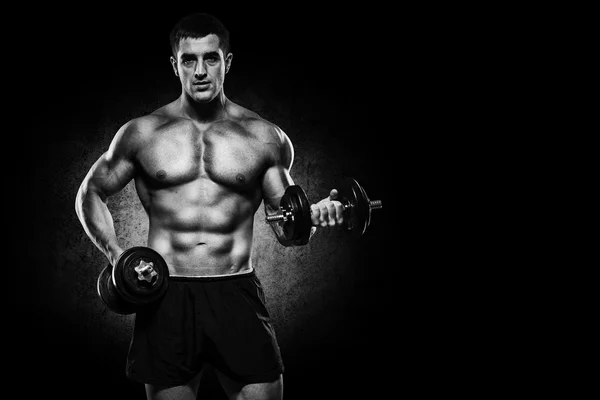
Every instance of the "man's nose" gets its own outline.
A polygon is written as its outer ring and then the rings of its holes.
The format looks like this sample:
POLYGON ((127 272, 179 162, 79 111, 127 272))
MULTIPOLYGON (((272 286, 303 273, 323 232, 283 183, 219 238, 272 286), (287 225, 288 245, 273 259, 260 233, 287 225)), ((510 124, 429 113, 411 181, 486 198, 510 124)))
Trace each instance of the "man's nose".
POLYGON ((206 74, 206 70, 205 66, 203 62, 198 62, 197 65, 195 72, 195 76, 198 77, 204 77, 206 74))

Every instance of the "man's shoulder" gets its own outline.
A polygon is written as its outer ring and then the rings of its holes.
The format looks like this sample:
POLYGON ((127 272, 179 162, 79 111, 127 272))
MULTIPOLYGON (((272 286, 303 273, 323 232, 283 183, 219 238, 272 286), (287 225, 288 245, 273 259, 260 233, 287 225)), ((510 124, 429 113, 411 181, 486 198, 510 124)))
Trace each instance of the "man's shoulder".
POLYGON ((154 133, 162 127, 173 124, 189 122, 188 120, 178 117, 172 113, 166 107, 162 107, 148 114, 133 118, 124 125, 124 129, 132 135, 138 136, 142 136, 154 133))
POLYGON ((259 114, 247 108, 228 99, 226 105, 226 110, 228 115, 234 119, 242 120, 251 119, 262 119, 259 114))
POLYGON ((123 124, 113 139, 113 144, 116 148, 134 152, 150 140, 161 127, 169 123, 172 119, 161 115, 149 114, 130 119, 130 120, 123 124))
POLYGON ((132 131, 144 132, 154 130, 158 126, 166 122, 167 118, 161 115, 149 114, 137 117, 136 117, 128 121, 125 125, 128 131, 132 131))
POLYGON ((258 139, 265 142, 282 142, 286 136, 282 129, 276 124, 264 118, 257 113, 249 109, 234 103, 230 103, 228 110, 229 115, 238 123, 242 125, 253 135, 258 139))

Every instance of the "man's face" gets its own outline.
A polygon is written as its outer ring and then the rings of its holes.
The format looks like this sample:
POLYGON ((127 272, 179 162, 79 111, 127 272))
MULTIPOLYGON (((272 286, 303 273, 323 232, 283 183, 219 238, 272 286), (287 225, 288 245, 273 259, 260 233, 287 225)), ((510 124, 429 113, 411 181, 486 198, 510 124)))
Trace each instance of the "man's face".
POLYGON ((171 62, 175 72, 179 78, 183 88, 189 96, 197 102, 202 103, 206 103, 212 100, 221 92, 225 76, 230 66, 232 54, 224 55, 222 50, 219 46, 219 37, 213 34, 208 34, 210 35, 197 39, 186 38, 181 40, 177 55, 177 59, 171 57, 171 62))

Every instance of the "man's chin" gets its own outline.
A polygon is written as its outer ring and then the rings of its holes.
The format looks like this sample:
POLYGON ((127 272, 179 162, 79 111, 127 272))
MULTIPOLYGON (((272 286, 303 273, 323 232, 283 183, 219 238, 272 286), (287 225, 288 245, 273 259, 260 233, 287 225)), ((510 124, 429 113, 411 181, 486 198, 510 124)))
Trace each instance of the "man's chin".
POLYGON ((213 100, 215 96, 211 93, 195 93, 193 97, 194 101, 198 103, 208 103, 212 101, 213 100))

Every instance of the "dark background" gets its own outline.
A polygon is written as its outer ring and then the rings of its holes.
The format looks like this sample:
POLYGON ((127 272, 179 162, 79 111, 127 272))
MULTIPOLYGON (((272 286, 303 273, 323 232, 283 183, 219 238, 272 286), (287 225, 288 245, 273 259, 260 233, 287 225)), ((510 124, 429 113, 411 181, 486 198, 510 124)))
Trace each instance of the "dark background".
MULTIPOLYGON (((230 29, 234 59, 224 87, 228 97, 280 126, 293 141, 297 157, 291 174, 313 201, 323 198, 342 176, 353 176, 373 199, 382 199, 385 208, 374 211, 368 234, 358 240, 339 231, 322 231, 304 248, 284 248, 276 244, 263 222, 262 206, 257 213, 254 262, 263 282, 285 362, 285 399, 328 399, 357 395, 361 398, 382 398, 391 393, 436 391, 455 361, 446 356, 453 326, 458 311, 432 297, 448 272, 439 273, 442 248, 432 244, 450 229, 435 218, 443 215, 445 205, 435 199, 448 194, 436 182, 450 172, 442 170, 431 176, 433 153, 439 151, 439 116, 431 109, 446 96, 438 86, 437 57, 423 59, 434 47, 421 47, 429 34, 427 27, 410 21, 423 16, 386 8, 317 12, 291 8, 287 11, 245 10, 233 12, 233 7, 211 7, 199 10, 215 13, 230 29)), ((17 255, 8 316, 19 329, 9 334, 9 342, 15 345, 13 376, 16 381, 35 379, 26 389, 32 399, 55 393, 61 398, 144 398, 143 386, 126 380, 124 369, 132 317, 112 314, 103 307, 96 294, 96 277, 107 262, 83 232, 74 212, 75 194, 82 179, 122 124, 177 98, 181 89, 169 63, 168 32, 178 18, 196 9, 129 11, 118 9, 39 10, 23 20, 11 43, 21 72, 10 84, 18 88, 13 103, 22 115, 13 136, 26 157, 12 176, 22 195, 9 201, 9 210, 26 210, 7 217, 15 221, 13 251, 17 255)), ((144 244, 144 215, 131 186, 109 203, 121 241, 126 245, 144 244)), ((220 397, 219 389, 209 372, 200 392, 220 397)))

